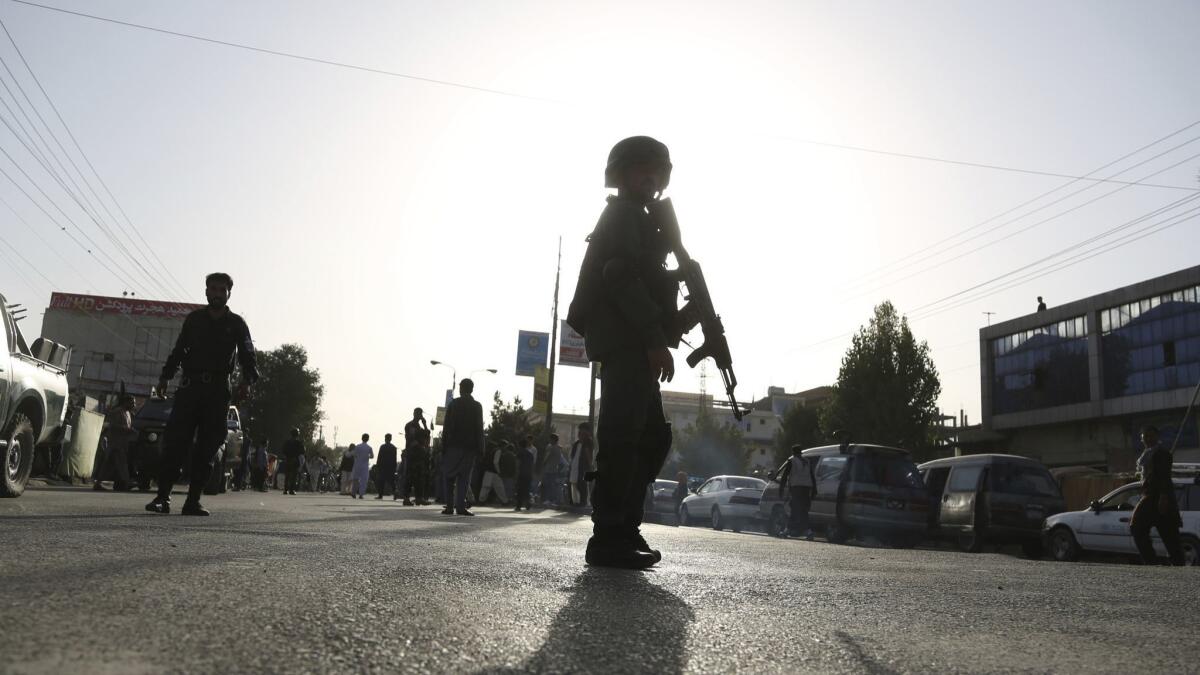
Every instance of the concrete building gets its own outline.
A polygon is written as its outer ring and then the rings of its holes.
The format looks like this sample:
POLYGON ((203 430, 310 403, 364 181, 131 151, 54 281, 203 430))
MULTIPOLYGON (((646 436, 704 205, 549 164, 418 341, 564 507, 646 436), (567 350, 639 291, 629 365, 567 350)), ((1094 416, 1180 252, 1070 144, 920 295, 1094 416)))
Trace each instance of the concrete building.
POLYGON ((1086 465, 1113 471, 1131 470, 1139 448, 1139 429, 1148 423, 1159 427, 1167 445, 1178 439, 1176 461, 1200 461, 1200 433, 1194 416, 1181 428, 1182 418, 1200 378, 1200 270, 1197 266, 980 329, 981 382, 983 429, 996 449, 1037 458, 1049 466, 1086 465))
POLYGON ((48 339, 67 345, 73 349, 68 375, 70 389, 101 400, 107 395, 118 391, 123 381, 130 393, 145 397, 157 382, 163 366, 177 338, 187 314, 204 306, 199 305, 121 297, 107 297, 54 292, 43 320, 42 334, 48 339))

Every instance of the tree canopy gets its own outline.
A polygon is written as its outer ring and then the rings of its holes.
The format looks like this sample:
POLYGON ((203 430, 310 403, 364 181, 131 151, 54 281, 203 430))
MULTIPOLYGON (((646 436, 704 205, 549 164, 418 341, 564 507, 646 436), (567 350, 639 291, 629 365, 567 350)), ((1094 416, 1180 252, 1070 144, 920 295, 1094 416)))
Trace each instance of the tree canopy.
POLYGON ((311 439, 322 417, 320 406, 324 390, 318 370, 309 368, 307 352, 303 346, 296 344, 285 344, 276 349, 259 351, 257 357, 260 378, 243 405, 247 417, 245 421, 246 433, 256 441, 269 439, 274 449, 289 437, 291 429, 299 427, 302 439, 311 439))
POLYGON ((933 428, 938 415, 937 400, 941 391, 939 376, 930 356, 927 343, 914 339, 906 318, 901 316, 889 301, 876 306, 870 322, 858 331, 842 361, 834 394, 821 420, 822 427, 830 437, 837 431, 847 434, 854 442, 888 444, 911 450, 920 450, 934 445, 933 428))
MULTIPOLYGON (((711 413, 702 412, 694 423, 690 424, 681 432, 675 432, 674 444, 679 456, 679 464, 670 471, 677 469, 685 471, 690 475, 705 477, 716 475, 742 473, 746 466, 745 446, 741 429, 736 426, 719 422, 711 413)), ((668 472, 667 478, 675 478, 668 472)))
POLYGON ((485 431, 486 440, 489 446, 500 443, 505 440, 510 442, 517 448, 524 447, 526 436, 531 435, 537 440, 542 434, 543 422, 531 423, 519 396, 515 396, 511 403, 506 404, 497 391, 494 395, 490 422, 485 431))
POLYGON ((792 454, 791 447, 798 444, 804 448, 816 447, 825 444, 831 440, 821 427, 820 422, 820 409, 816 407, 809 407, 797 405, 789 409, 783 416, 781 420, 781 427, 776 434, 775 441, 776 450, 775 455, 777 466, 792 454))

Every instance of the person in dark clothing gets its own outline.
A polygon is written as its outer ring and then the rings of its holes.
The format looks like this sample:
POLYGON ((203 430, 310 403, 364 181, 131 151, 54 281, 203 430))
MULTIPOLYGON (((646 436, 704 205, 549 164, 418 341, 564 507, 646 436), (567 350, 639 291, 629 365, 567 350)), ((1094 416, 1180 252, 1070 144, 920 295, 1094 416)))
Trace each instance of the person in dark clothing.
POLYGON ((295 489, 298 481, 301 462, 304 456, 304 447, 300 439, 300 429, 292 429, 288 440, 284 442, 281 451, 284 458, 285 486, 284 484, 284 495, 296 495, 295 489))
POLYGON ((467 493, 473 465, 485 448, 484 430, 481 404, 472 398, 474 384, 471 379, 465 377, 459 384, 460 396, 451 401, 446 410, 442 436, 442 468, 446 489, 446 505, 442 513, 448 515, 474 516, 467 508, 467 493))
POLYGON ((681 471, 676 474, 677 485, 672 495, 674 505, 675 517, 675 525, 678 526, 682 524, 681 512, 682 502, 690 493, 688 486, 688 476, 686 472, 681 471))
POLYGON ((427 486, 429 482, 429 461, 428 442, 430 433, 421 408, 414 408, 413 418, 404 427, 405 445, 402 455, 404 476, 402 493, 404 506, 428 504, 427 486))
POLYGON ((1047 307, 1046 303, 1043 300, 1042 295, 1037 297, 1038 302, 1037 309, 1038 312, 1046 311, 1047 307))
POLYGON ((593 565, 641 569, 657 563, 662 555, 647 544, 640 531, 646 487, 659 472, 670 450, 671 430, 663 412, 659 382, 674 379, 674 362, 669 347, 679 345, 677 296, 679 289, 678 278, 666 269, 666 259, 673 243, 673 233, 662 231, 647 209, 668 185, 672 166, 666 145, 645 136, 623 139, 611 150, 605 172, 605 186, 616 188, 589 239, 567 322, 584 337, 589 360, 602 362, 601 384, 605 399, 599 415, 597 468, 592 503, 593 532, 584 559, 593 565))
POLYGON ((255 445, 250 455, 251 459, 250 471, 251 473, 251 483, 254 490, 262 492, 267 492, 266 479, 269 462, 269 443, 265 440, 255 445))
POLYGON ((803 536, 809 541, 813 540, 813 533, 809 525, 809 513, 815 481, 815 467, 812 461, 802 455, 803 446, 795 444, 792 448, 792 455, 779 471, 776 479, 780 487, 780 495, 789 494, 789 518, 788 535, 795 537, 803 536))
POLYGON ((534 472, 538 454, 533 442, 533 436, 527 436, 525 446, 517 451, 518 463, 516 486, 516 504, 513 511, 520 511, 523 507, 527 512, 530 508, 530 496, 534 472))
POLYGON ((397 448, 392 442, 392 434, 388 433, 385 436, 385 443, 381 445, 376 460, 376 484, 378 488, 377 500, 382 500, 386 494, 391 494, 394 502, 396 495, 397 448))
POLYGON ((210 513, 200 505, 200 496, 212 470, 214 458, 227 434, 226 420, 231 399, 229 380, 236 362, 240 367, 241 379, 232 402, 243 400, 259 377, 252 339, 246 322, 227 307, 233 285, 232 277, 224 273, 213 273, 206 277, 207 307, 191 312, 185 319, 178 339, 164 366, 157 388, 162 393, 181 367, 182 375, 166 428, 158 482, 158 494, 146 507, 147 511, 165 514, 170 512, 170 493, 190 452, 190 480, 187 498, 182 509, 183 515, 206 516, 210 513))
POLYGON ((1143 564, 1152 565, 1160 562, 1151 540, 1150 529, 1156 528, 1169 557, 1170 564, 1177 566, 1185 565, 1179 531, 1182 526, 1182 520, 1172 479, 1173 456, 1170 450, 1160 445, 1158 429, 1148 425, 1142 431, 1141 438, 1145 449, 1137 462, 1141 480, 1142 498, 1136 506, 1130 519, 1130 531, 1137 547, 1143 564))
POLYGON ((105 491, 101 481, 105 475, 111 475, 113 479, 113 490, 118 491, 128 491, 132 489, 132 484, 129 476, 128 451, 130 444, 136 439, 137 433, 132 427, 132 417, 135 406, 134 396, 122 392, 118 400, 118 404, 106 415, 103 432, 104 453, 101 464, 94 478, 93 490, 105 491))

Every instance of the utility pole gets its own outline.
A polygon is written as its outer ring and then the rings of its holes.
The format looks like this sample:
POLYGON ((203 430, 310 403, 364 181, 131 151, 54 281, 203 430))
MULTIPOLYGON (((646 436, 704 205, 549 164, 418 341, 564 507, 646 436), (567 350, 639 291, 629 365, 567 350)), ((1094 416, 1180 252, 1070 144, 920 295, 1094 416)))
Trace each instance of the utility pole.
POLYGON ((561 265, 561 246, 562 238, 560 234, 558 246, 552 315, 552 327, 550 351, 550 361, 548 377, 548 385, 547 402, 544 431, 547 436, 547 443, 549 434, 554 433, 553 420, 553 404, 556 362, 556 344, 559 320, 558 315, 561 265))

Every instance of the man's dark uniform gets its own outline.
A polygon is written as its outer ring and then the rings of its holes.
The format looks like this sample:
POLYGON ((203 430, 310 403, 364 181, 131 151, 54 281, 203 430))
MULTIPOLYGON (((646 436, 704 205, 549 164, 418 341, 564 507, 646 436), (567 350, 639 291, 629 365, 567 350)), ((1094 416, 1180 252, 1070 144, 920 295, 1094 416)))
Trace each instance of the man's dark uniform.
POLYGON ((1156 528, 1165 547, 1172 565, 1183 565, 1184 561, 1179 532, 1182 522, 1172 477, 1172 453, 1158 443, 1146 449, 1138 461, 1142 476, 1142 498, 1135 508, 1130 521, 1130 530, 1144 564, 1157 564, 1159 560, 1152 543, 1150 529, 1156 528), (1164 498, 1168 505, 1165 510, 1160 509, 1159 503, 1164 498))
POLYGON ((376 462, 377 472, 376 480, 378 489, 378 498, 382 499, 385 495, 395 493, 395 480, 397 464, 397 447, 390 442, 386 442, 380 446, 376 462))
POLYGON ((194 311, 187 316, 176 344, 162 371, 161 378, 169 382, 182 367, 182 374, 166 429, 158 486, 158 502, 169 502, 170 492, 190 451, 190 477, 188 503, 197 503, 212 470, 215 455, 228 434, 226 423, 231 396, 229 381, 235 362, 241 366, 241 378, 250 385, 258 380, 255 353, 248 326, 240 316, 227 309, 221 317, 213 318, 206 307, 194 311))
POLYGON ((415 499, 417 504, 428 502, 429 470, 430 461, 425 441, 428 430, 415 420, 411 420, 404 426, 405 446, 403 451, 404 479, 402 495, 406 502, 415 499))
POLYGON ((642 204, 634 200, 611 195, 590 238, 568 321, 584 335, 588 359, 601 362, 602 405, 600 409, 597 434, 596 480, 592 497, 594 536, 588 546, 617 546, 630 541, 641 551, 650 552, 639 532, 643 517, 645 488, 658 474, 669 452, 672 432, 663 412, 660 388, 649 364, 647 352, 652 349, 678 345, 678 336, 672 336, 677 310, 678 283, 668 274, 665 264, 669 246, 642 204))
POLYGON ((300 468, 301 459, 304 455, 304 447, 301 441, 297 438, 293 437, 284 442, 281 451, 285 460, 285 493, 294 493, 297 485, 300 468))

